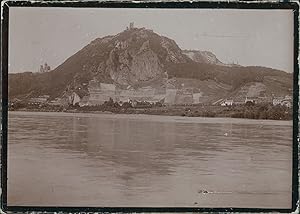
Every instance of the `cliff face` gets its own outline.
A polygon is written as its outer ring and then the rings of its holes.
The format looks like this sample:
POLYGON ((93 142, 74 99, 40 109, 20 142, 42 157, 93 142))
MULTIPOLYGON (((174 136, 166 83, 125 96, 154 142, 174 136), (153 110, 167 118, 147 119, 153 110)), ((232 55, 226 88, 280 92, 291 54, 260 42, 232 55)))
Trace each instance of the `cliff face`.
POLYGON ((116 47, 110 51, 109 57, 106 63, 106 71, 110 76, 114 83, 123 86, 133 86, 138 83, 142 81, 147 81, 151 80, 163 72, 163 66, 160 61, 156 53, 151 49, 149 43, 149 39, 142 44, 140 48, 131 48, 131 45, 126 42, 122 43, 117 43, 116 47))
POLYGON ((106 67, 104 72, 108 74, 115 84, 122 86, 132 86, 134 87, 143 83, 145 84, 164 75, 164 67, 166 63, 171 63, 184 62, 188 61, 187 57, 182 54, 180 49, 175 42, 167 38, 159 36, 151 31, 141 28, 143 29, 133 29, 125 31, 117 35, 113 43, 114 47, 110 50, 108 58, 105 63, 106 67))

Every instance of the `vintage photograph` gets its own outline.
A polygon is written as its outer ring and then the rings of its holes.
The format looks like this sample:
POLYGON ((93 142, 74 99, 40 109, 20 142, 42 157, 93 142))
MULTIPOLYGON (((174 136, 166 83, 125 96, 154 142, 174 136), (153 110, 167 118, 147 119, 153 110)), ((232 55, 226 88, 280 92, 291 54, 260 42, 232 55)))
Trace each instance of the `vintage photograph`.
POLYGON ((292 9, 152 8, 91 8, 59 7, 9 7, 8 45, 8 111, 7 176, 7 206, 101 207, 172 207, 292 209, 293 123, 294 25, 294 14, 292 9))

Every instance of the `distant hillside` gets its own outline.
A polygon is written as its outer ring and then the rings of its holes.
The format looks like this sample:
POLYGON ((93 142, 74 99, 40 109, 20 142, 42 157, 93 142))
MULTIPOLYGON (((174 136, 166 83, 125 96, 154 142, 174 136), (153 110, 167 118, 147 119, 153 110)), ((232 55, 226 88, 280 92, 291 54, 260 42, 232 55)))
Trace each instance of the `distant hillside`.
POLYGON ((221 62, 213 53, 206 51, 193 51, 181 50, 174 40, 157 34, 150 30, 143 28, 133 28, 122 32, 118 34, 96 39, 79 51, 70 57, 63 63, 52 71, 44 73, 33 73, 29 72, 14 74, 9 74, 9 97, 27 98, 45 94, 49 95, 53 98, 60 97, 66 92, 74 90, 78 87, 85 87, 90 80, 94 79, 104 83, 112 83, 121 88, 127 88, 128 86, 136 88, 143 86, 154 86, 164 78, 176 80, 179 86, 182 80, 186 85, 203 90, 204 95, 211 96, 212 100, 222 96, 234 96, 248 84, 260 83, 267 96, 286 94, 290 94, 292 87, 292 75, 285 72, 269 68, 252 66, 228 66, 221 62))
POLYGON ((189 63, 181 63, 169 65, 167 69, 170 77, 176 77, 196 79, 203 80, 211 79, 225 84, 231 85, 233 90, 234 90, 243 85, 250 82, 260 82, 269 81, 273 78, 273 84, 276 85, 282 85, 282 84, 288 88, 292 88, 292 74, 277 70, 269 68, 252 66, 242 67, 244 66, 233 67, 223 66, 212 64, 200 63, 193 62, 189 63))

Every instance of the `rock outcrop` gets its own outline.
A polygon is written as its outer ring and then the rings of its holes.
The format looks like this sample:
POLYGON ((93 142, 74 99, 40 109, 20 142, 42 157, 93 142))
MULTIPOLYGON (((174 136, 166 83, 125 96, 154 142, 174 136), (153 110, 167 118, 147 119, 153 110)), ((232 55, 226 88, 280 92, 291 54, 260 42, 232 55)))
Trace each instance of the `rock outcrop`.
POLYGON ((183 53, 184 54, 194 61, 196 62, 203 63, 213 64, 224 65, 216 56, 216 55, 209 51, 205 51, 191 50, 184 50, 183 53))

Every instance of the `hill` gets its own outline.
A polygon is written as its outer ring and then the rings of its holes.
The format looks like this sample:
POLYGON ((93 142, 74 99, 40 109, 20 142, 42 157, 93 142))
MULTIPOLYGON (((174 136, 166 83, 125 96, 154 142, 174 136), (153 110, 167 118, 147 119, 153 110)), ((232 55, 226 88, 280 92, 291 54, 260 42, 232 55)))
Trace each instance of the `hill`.
POLYGON ((206 51, 193 51, 181 50, 174 40, 157 34, 151 30, 143 28, 132 28, 123 31, 116 35, 112 35, 96 39, 73 55, 55 69, 45 73, 37 73, 27 72, 15 74, 9 74, 9 97, 22 99, 47 94, 52 99, 63 96, 67 93, 74 91, 79 87, 84 89, 86 94, 88 94, 87 87, 90 80, 94 80, 99 82, 113 84, 122 89, 131 88, 139 88, 147 86, 155 87, 165 79, 177 83, 173 86, 178 89, 183 85, 194 89, 201 92, 204 97, 211 101, 216 100, 222 97, 235 97, 246 96, 250 90, 253 90, 253 85, 257 86, 261 91, 255 95, 272 96, 280 96, 291 94, 292 86, 292 74, 269 68, 254 66, 246 66, 228 65, 221 62, 213 53, 206 51))

